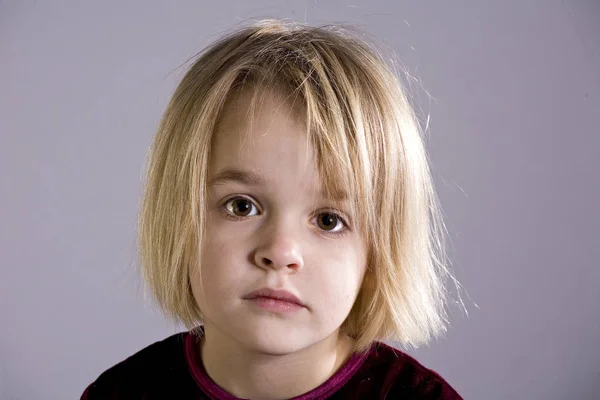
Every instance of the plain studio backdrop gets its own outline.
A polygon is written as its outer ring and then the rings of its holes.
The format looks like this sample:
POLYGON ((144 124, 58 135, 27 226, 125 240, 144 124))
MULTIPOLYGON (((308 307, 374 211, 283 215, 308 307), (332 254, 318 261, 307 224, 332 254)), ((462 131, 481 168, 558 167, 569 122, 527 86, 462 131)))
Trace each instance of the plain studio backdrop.
POLYGON ((105 1, 0 1, 0 399, 74 399, 104 370, 151 343, 183 329, 165 320, 144 297, 136 270, 135 225, 145 155, 163 109, 182 73, 185 61, 234 25, 265 17, 287 18, 312 24, 342 22, 357 25, 378 38, 403 63, 410 76, 406 79, 423 123, 429 118, 428 139, 436 182, 447 222, 454 273, 464 287, 463 298, 468 314, 457 304, 450 305, 451 325, 446 337, 413 352, 422 363, 438 371, 467 399, 599 399, 600 393, 600 3, 594 0, 434 1, 331 0, 105 1))

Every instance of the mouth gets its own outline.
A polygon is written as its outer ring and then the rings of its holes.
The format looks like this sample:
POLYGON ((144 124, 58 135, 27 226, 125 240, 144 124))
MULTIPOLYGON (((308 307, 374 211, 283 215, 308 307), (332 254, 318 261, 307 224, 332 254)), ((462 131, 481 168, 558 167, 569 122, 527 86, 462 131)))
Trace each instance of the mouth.
POLYGON ((262 309, 275 312, 294 312, 306 307, 298 297, 285 290, 277 290, 268 288, 264 288, 259 290, 254 291, 243 297, 245 300, 249 300, 252 304, 262 309))

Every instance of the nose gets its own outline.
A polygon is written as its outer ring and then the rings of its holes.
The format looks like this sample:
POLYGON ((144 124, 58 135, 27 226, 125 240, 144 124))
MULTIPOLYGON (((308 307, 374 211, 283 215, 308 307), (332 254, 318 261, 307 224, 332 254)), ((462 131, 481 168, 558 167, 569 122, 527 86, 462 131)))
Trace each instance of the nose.
POLYGON ((258 247, 254 255, 254 260, 256 265, 264 269, 269 268, 278 270, 284 268, 288 269, 291 272, 299 272, 303 267, 303 260, 298 241, 292 234, 281 232, 273 232, 265 237, 263 242, 258 247))

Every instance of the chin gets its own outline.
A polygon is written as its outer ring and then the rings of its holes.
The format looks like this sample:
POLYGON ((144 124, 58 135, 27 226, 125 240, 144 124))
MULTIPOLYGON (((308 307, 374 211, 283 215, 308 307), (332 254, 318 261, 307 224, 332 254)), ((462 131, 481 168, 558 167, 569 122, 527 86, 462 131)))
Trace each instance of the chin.
POLYGON ((311 346, 317 342, 314 337, 314 334, 305 329, 300 329, 291 325, 282 327, 279 323, 274 326, 268 326, 269 324, 252 329, 244 329, 237 332, 238 340, 250 349, 259 353, 268 355, 279 356, 294 353, 311 346))

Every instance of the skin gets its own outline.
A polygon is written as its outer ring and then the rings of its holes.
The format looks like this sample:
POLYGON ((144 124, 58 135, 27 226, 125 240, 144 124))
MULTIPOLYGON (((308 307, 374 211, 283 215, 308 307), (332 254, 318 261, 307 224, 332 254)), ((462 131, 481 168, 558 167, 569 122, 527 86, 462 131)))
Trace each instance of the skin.
POLYGON ((320 195, 322 189, 312 148, 307 142, 305 127, 295 110, 273 91, 267 93, 249 114, 251 92, 243 92, 228 102, 215 132, 209 169, 207 222, 200 270, 203 286, 198 275, 190 276, 192 289, 205 320, 205 339, 198 345, 204 365, 210 378, 226 391, 238 397, 257 399, 282 399, 301 395, 322 384, 340 368, 351 354, 352 339, 340 334, 340 327, 348 315, 360 289, 366 269, 366 246, 363 239, 352 229, 352 217, 341 203, 335 203, 320 195), (267 311, 243 297, 249 293, 265 287, 287 290, 298 297, 306 306, 291 314, 267 311), (259 177, 259 182, 223 176, 226 170, 250 172, 259 177))

